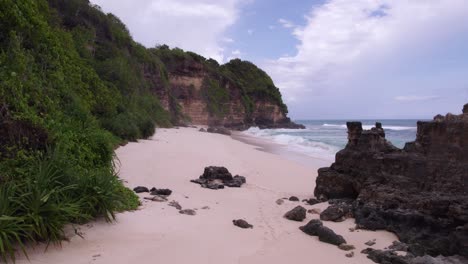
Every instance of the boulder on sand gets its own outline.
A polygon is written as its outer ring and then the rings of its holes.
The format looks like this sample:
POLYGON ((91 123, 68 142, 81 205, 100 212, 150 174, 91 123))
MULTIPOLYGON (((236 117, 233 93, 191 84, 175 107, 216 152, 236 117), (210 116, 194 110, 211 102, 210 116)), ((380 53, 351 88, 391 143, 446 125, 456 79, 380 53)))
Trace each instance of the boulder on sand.
POLYGON ((197 179, 191 180, 191 182, 199 184, 204 188, 213 189, 213 190, 224 189, 224 186, 231 187, 240 187, 246 183, 246 177, 237 175, 233 177, 231 173, 224 167, 209 166, 204 169, 204 173, 197 179))
POLYGON ((296 206, 296 207, 286 213, 284 216, 286 218, 293 221, 303 221, 306 217, 306 210, 304 207, 300 206, 296 206))
POLYGON ((139 187, 136 187, 133 189, 135 193, 138 193, 149 192, 149 189, 147 187, 141 186, 137 186, 139 187))
POLYGON ((233 223, 234 225, 244 229, 251 228, 253 228, 253 225, 250 224, 246 221, 242 219, 237 219, 239 220, 233 220, 233 223))

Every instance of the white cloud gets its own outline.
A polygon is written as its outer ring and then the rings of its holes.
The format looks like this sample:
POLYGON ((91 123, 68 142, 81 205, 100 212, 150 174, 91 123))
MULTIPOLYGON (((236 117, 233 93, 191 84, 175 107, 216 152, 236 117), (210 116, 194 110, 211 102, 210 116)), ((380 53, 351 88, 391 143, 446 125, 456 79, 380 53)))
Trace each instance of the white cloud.
POLYGON ((227 61, 229 61, 233 59, 240 58, 243 54, 240 50, 236 49, 236 50, 231 51, 231 53, 226 60, 227 61))
POLYGON ((397 96, 394 98, 396 101, 407 102, 426 101, 438 99, 441 97, 439 96, 430 96, 412 95, 407 95, 405 96, 397 96))
POLYGON ((226 37, 222 39, 224 41, 222 42, 229 43, 233 43, 234 41, 234 39, 226 37))
POLYGON ((415 95, 431 93, 443 87, 454 85, 467 85, 461 81, 461 73, 453 74, 452 65, 457 57, 456 53, 451 55, 454 59, 449 60, 450 44, 459 41, 464 41, 465 47, 468 42, 468 1, 464 0, 329 0, 324 4, 315 8, 306 16, 307 22, 305 26, 294 26, 284 18, 278 21, 285 27, 293 29, 293 35, 299 42, 295 56, 285 56, 268 62, 263 65, 272 76, 276 84, 280 87, 285 98, 296 98, 297 102, 290 107, 292 113, 301 116, 307 116, 309 112, 320 111, 335 116, 345 114, 342 109, 335 106, 339 104, 367 112, 368 107, 381 104, 389 109, 395 106, 385 103, 394 99, 423 102, 433 98, 415 95), (413 97, 400 95, 406 93, 415 94, 413 97), (450 65, 444 67, 443 62, 450 65))
POLYGON ((232 55, 238 56, 241 55, 241 51, 239 50, 234 50, 233 52, 232 50, 232 55))
POLYGON ((248 29, 247 31, 248 35, 253 35, 253 34, 255 30, 251 29, 248 29))
POLYGON ((297 26, 292 22, 288 20, 281 18, 277 21, 285 28, 293 28, 297 26))
POLYGON ((92 2, 101 6, 105 12, 111 12, 118 16, 128 27, 134 38, 139 42, 148 47, 154 46, 157 44, 167 44, 172 47, 179 47, 183 49, 190 50, 215 59, 221 62, 224 60, 224 44, 232 41, 224 36, 226 30, 235 23, 239 16, 239 9, 247 0, 141 0, 137 2, 126 0, 91 0, 92 2))

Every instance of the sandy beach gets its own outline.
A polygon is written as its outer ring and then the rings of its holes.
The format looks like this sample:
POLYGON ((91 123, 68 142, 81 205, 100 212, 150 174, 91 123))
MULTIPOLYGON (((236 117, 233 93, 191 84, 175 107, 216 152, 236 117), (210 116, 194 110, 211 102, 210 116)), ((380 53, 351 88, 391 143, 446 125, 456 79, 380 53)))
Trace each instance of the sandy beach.
MULTIPOLYGON (((318 218, 318 214, 307 214, 307 219, 301 223, 288 220, 282 216, 297 205, 301 205, 308 209, 317 208, 324 209, 329 205, 325 203, 309 206, 302 202, 285 201, 282 205, 275 204, 277 199, 294 195, 302 199, 312 198, 318 167, 329 165, 326 161, 312 159, 308 162, 287 158, 257 146, 245 143, 228 136, 200 132, 194 128, 175 129, 159 129, 152 139, 131 143, 117 149, 119 174, 129 188, 140 186, 172 189, 173 193, 168 199, 179 202, 184 209, 196 209, 196 216, 183 215, 165 202, 155 202, 142 199, 142 205, 137 211, 118 214, 115 222, 110 224, 103 221, 92 222, 78 228, 84 238, 77 235, 70 229, 70 242, 63 242, 61 246, 51 246, 44 252, 45 247, 40 245, 28 251, 30 263, 110 263, 114 264, 127 263, 267 263, 271 264, 288 262, 332 264, 345 263, 374 263, 359 251, 368 247, 363 243, 376 238, 376 243, 372 248, 383 248, 389 246, 397 237, 391 233, 382 231, 375 232, 360 230, 350 233, 349 228, 354 227, 354 219, 349 219, 341 223, 323 222, 355 247, 353 258, 345 257, 346 253, 335 246, 321 242, 317 238, 305 234, 298 228, 312 219, 318 218), (189 181, 202 175, 205 166, 225 166, 233 175, 238 174, 247 177, 247 184, 239 188, 228 188, 221 190, 209 190, 189 181), (244 219, 253 225, 254 229, 240 229, 232 224, 232 219, 244 219)), ((20 257, 16 263, 29 263, 25 257, 20 257)), ((140 194, 141 199, 149 194, 140 194)))

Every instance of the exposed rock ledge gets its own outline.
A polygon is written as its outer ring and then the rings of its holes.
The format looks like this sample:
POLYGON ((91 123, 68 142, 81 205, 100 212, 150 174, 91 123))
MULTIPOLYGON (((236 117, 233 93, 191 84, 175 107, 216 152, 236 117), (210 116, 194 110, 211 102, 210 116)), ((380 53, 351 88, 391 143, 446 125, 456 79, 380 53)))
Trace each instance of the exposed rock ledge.
POLYGON ((336 155, 336 161, 330 167, 319 169, 316 182, 315 195, 326 199, 345 198, 355 199, 353 209, 358 227, 374 230, 385 229, 396 233, 400 240, 408 244, 410 253, 419 256, 427 254, 433 256, 442 255, 446 256, 455 255, 468 256, 468 104, 463 107, 463 114, 457 115, 436 116, 432 122, 417 122, 417 137, 415 141, 407 143, 403 149, 398 149, 385 139, 384 131, 379 123, 370 130, 363 130, 360 122, 348 122, 348 145, 336 155))

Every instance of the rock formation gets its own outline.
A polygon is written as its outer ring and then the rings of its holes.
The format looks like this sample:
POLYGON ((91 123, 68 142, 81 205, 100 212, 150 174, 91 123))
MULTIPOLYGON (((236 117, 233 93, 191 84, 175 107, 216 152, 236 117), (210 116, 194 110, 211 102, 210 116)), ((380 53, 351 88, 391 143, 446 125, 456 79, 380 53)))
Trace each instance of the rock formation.
POLYGON ((355 199, 353 209, 358 227, 372 230, 383 229, 393 232, 404 242, 408 244, 408 251, 417 256, 427 255, 436 256, 441 254, 445 256, 458 255, 468 256, 468 104, 463 107, 463 114, 459 115, 448 114, 444 117, 439 115, 432 121, 418 121, 417 126, 417 136, 415 141, 407 143, 403 149, 398 149, 385 139, 385 134, 380 124, 370 130, 363 130, 360 122, 348 122, 348 145, 336 154, 336 161, 330 167, 319 169, 316 182, 315 195, 326 199, 343 198, 355 199))
POLYGON ((198 55, 188 52, 179 58, 175 56, 176 50, 164 50, 158 49, 158 53, 167 70, 167 80, 161 80, 159 72, 148 72, 146 75, 154 85, 154 92, 161 101, 163 107, 183 122, 201 125, 224 127, 235 130, 242 130, 247 129, 251 126, 257 126, 261 128, 304 128, 304 126, 292 122, 287 116, 287 108, 283 103, 278 89, 266 73, 251 63, 237 59, 221 66, 212 60, 208 60, 198 55), (256 91, 251 91, 248 85, 256 85, 256 91))
POLYGON ((253 225, 250 224, 246 221, 242 219, 236 219, 238 220, 233 220, 233 223, 234 225, 244 229, 253 228, 253 225))
POLYGON ((246 177, 237 175, 233 177, 231 173, 224 167, 209 166, 205 168, 204 173, 197 179, 191 180, 191 182, 199 184, 204 188, 213 189, 215 190, 220 189, 224 189, 224 186, 233 187, 240 187, 246 183, 246 177))
POLYGON ((335 233, 334 231, 327 227, 322 225, 324 224, 318 219, 314 219, 310 221, 304 226, 301 226, 299 229, 305 233, 312 236, 318 236, 320 241, 338 246, 346 243, 346 241, 342 236, 335 233))
POLYGON ((304 207, 300 206, 296 206, 296 207, 289 211, 284 215, 285 218, 294 221, 303 221, 306 217, 306 210, 304 207))

